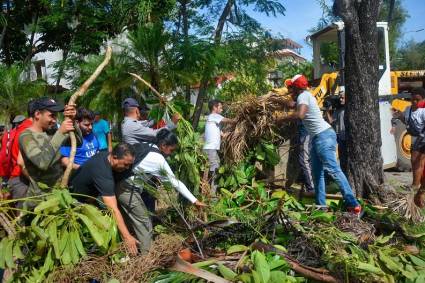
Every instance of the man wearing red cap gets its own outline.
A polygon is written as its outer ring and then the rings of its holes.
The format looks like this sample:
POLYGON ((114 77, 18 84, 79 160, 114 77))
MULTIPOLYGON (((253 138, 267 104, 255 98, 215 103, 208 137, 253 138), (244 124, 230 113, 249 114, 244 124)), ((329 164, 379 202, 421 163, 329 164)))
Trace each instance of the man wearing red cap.
POLYGON ((341 169, 336 157, 336 135, 331 126, 323 118, 322 113, 318 105, 316 100, 311 93, 307 90, 308 86, 308 82, 305 76, 301 75, 296 75, 288 82, 288 86, 292 87, 293 91, 293 98, 296 102, 297 111, 284 119, 301 119, 311 138, 311 150, 310 154, 315 192, 316 205, 326 206, 326 196, 324 174, 325 169, 339 186, 348 210, 356 214, 360 214, 361 208, 355 197, 348 181, 341 169))

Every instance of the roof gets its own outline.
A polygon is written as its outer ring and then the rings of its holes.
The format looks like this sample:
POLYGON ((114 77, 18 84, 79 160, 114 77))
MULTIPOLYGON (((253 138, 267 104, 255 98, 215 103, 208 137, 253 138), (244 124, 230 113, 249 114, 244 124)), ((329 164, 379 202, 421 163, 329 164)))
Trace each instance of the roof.
POLYGON ((307 40, 311 39, 312 40, 316 39, 321 36, 327 34, 325 33, 329 33, 330 34, 326 36, 336 37, 336 35, 337 31, 343 29, 344 27, 344 23, 342 22, 334 22, 328 26, 312 34, 307 37, 307 40))
POLYGON ((274 57, 292 57, 296 58, 300 60, 306 61, 306 58, 303 57, 297 53, 290 49, 285 48, 269 53, 274 57))
MULTIPOLYGON (((228 74, 224 75, 218 76, 214 78, 215 84, 215 86, 217 86, 227 81, 231 80, 236 77, 232 74, 228 74)), ((198 83, 196 84, 191 86, 192 89, 196 89, 200 88, 200 83, 198 83)))
POLYGON ((289 47, 293 47, 294 49, 298 49, 302 48, 302 46, 296 42, 288 38, 282 40, 284 44, 285 44, 289 47))

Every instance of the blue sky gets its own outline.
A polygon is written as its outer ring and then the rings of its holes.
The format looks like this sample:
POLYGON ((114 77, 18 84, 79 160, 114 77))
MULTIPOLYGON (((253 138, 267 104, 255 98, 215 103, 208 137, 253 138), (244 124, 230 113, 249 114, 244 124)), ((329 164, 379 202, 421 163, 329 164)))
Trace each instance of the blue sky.
MULTIPOLYGON (((304 46, 302 50, 302 55, 310 60, 312 56, 312 51, 305 41, 309 29, 317 24, 318 21, 322 14, 322 12, 316 0, 281 0, 286 10, 285 16, 272 17, 268 17, 262 14, 251 11, 249 14, 254 17, 267 29, 274 35, 280 34, 290 38, 304 46)), ((403 4, 410 16, 405 23, 403 29, 406 33, 403 37, 402 41, 407 41, 412 39, 416 41, 424 41, 425 39, 425 0, 401 0, 403 4), (423 28, 424 30, 419 32, 412 32, 423 28)), ((334 2, 329 0, 329 3, 334 2)))

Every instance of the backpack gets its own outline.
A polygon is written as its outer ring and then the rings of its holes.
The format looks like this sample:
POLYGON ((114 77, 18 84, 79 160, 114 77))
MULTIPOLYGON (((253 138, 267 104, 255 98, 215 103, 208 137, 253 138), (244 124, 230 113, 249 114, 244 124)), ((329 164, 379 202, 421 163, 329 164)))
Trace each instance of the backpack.
POLYGON ((3 179, 8 178, 9 178, 12 170, 12 147, 16 134, 16 128, 15 128, 6 132, 3 137, 1 141, 0 160, 0 175, 3 179))

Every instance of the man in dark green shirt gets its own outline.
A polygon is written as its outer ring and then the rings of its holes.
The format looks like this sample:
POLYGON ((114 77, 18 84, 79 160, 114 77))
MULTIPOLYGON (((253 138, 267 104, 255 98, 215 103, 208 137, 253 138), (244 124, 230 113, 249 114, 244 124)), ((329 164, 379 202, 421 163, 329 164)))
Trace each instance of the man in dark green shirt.
MULTIPOLYGON (((63 106, 58 104, 55 100, 48 98, 41 98, 34 101, 32 106, 33 108, 32 114, 33 122, 32 126, 22 132, 19 138, 19 147, 24 163, 25 171, 28 172, 30 183, 27 196, 32 196, 39 195, 43 193, 38 184, 42 183, 51 187, 58 183, 62 177, 63 171, 60 161, 60 147, 69 137, 69 132, 75 130, 73 119, 76 113, 75 106, 71 105, 63 106), (57 113, 64 111, 65 119, 53 136, 49 136, 47 132, 56 126, 57 120, 57 113)), ((77 128, 77 136, 81 141, 81 134, 77 128)))

